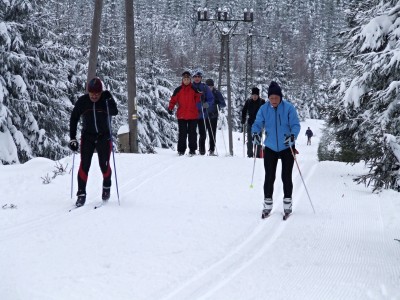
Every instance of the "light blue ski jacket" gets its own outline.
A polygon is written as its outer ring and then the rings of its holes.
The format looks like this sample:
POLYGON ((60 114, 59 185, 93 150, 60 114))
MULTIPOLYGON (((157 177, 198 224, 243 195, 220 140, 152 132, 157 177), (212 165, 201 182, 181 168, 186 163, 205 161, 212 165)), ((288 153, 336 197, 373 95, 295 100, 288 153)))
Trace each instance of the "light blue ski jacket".
POLYGON ((283 99, 275 109, 268 101, 259 108, 255 121, 252 126, 252 133, 261 133, 264 128, 265 132, 265 136, 264 145, 274 151, 278 152, 290 148, 284 144, 286 136, 294 135, 296 140, 300 130, 300 124, 296 109, 291 103, 283 99))

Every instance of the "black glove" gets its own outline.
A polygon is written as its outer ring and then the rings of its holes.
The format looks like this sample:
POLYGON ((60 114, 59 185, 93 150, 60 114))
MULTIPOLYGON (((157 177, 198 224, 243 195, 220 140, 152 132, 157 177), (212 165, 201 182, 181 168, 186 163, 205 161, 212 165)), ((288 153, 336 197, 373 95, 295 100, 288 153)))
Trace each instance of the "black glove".
POLYGON ((284 142, 285 146, 290 146, 290 145, 294 144, 295 139, 293 134, 289 135, 291 136, 286 136, 284 142))
POLYGON ((252 141, 254 145, 261 145, 261 137, 259 133, 253 133, 252 136, 252 141))
POLYGON ((204 109, 205 107, 205 109, 209 108, 209 104, 206 102, 205 101, 202 105, 204 109))
POLYGON ((69 146, 69 147, 72 151, 77 152, 79 148, 79 145, 76 139, 72 139, 71 141, 70 139, 69 146))
POLYGON ((168 110, 169 115, 173 115, 173 110, 168 110))

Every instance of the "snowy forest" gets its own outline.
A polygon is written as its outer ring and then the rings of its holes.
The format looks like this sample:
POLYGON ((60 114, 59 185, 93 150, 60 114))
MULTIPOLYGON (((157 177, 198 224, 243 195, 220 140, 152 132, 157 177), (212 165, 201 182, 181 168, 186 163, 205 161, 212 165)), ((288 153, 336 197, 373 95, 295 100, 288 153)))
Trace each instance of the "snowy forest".
MULTIPOLYGON (((352 163, 363 161, 371 167, 369 173, 357 178, 358 182, 373 186, 376 192, 383 188, 400 189, 400 1, 379 0, 245 0, 221 1, 135 0, 134 5, 135 21, 136 71, 139 147, 140 153, 153 153, 156 147, 173 147, 177 140, 177 125, 174 117, 168 115, 167 105, 174 88, 181 84, 181 72, 201 70, 206 78, 218 79, 221 44, 212 22, 197 21, 198 7, 207 7, 210 15, 214 16, 218 8, 225 8, 232 19, 242 18, 244 8, 254 10, 254 23, 239 22, 230 42, 233 127, 235 131, 242 131, 239 115, 253 85, 261 89, 261 98, 267 98, 267 88, 272 79, 280 84, 285 98, 295 105, 302 119, 308 118, 325 120, 326 127, 318 150, 318 159, 341 161, 352 163), (247 37, 252 32, 252 74, 249 90, 245 86, 247 37)), ((85 91, 94 6, 94 1, 73 0, 57 1, 0 0, 0 161, 3 165, 23 163, 34 157, 58 159, 69 155, 69 119, 74 103, 85 91)), ((126 78, 125 18, 124 1, 104 0, 103 5, 97 74, 115 97, 120 113, 113 121, 113 133, 115 137, 119 127, 127 124, 128 113, 126 78)), ((221 88, 222 93, 226 96, 226 88, 221 88)), ((224 26, 234 26, 227 22, 224 26)))

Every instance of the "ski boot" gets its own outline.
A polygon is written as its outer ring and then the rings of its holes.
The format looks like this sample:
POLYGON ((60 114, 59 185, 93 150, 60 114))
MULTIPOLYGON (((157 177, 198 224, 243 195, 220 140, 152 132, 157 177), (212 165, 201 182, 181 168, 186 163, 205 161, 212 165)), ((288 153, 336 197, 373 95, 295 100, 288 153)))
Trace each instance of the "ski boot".
POLYGON ((292 198, 284 198, 283 200, 284 216, 284 220, 286 220, 288 216, 292 213, 292 198))
POLYGON ((75 207, 80 207, 84 205, 86 200, 86 193, 84 192, 80 192, 78 191, 77 195, 78 197, 75 205, 77 206, 75 207))
POLYGON ((214 153, 216 152, 210 150, 209 152, 209 156, 216 156, 218 155, 214 153))
POLYGON ((262 213, 262 219, 269 217, 270 214, 273 206, 273 199, 271 198, 265 198, 264 201, 264 205, 262 213))
POLYGON ((109 200, 110 196, 110 187, 103 187, 102 195, 102 199, 104 203, 105 202, 109 200))

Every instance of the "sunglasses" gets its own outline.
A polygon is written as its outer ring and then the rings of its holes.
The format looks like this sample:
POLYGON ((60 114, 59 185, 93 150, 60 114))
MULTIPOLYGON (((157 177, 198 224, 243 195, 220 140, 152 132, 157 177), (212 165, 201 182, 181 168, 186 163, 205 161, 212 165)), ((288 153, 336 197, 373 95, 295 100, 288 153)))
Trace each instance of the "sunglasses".
POLYGON ((193 78, 200 78, 202 77, 198 75, 194 75, 193 78))

